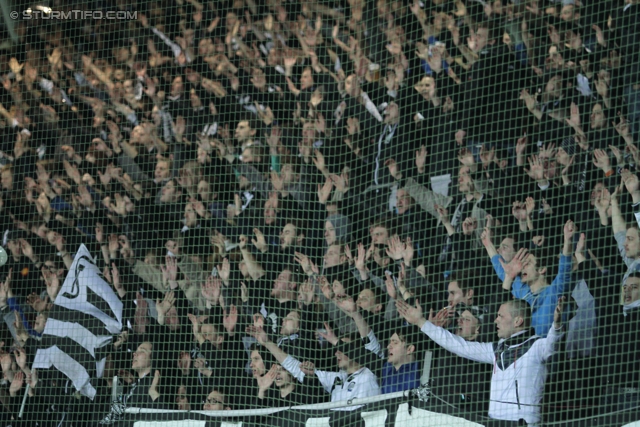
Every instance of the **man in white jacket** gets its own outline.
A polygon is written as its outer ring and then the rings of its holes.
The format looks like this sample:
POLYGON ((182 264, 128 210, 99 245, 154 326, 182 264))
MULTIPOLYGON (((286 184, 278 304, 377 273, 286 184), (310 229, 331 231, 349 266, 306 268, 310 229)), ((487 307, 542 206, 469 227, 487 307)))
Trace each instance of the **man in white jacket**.
MULTIPOLYGON (((316 376, 327 393, 331 393, 331 403, 376 396, 380 394, 380 389, 377 378, 363 363, 367 353, 362 340, 355 336, 342 338, 337 345, 335 354, 339 372, 316 370, 313 362, 307 361, 301 362, 284 351, 275 343, 270 340, 262 328, 258 328, 254 326, 248 326, 245 331, 253 337, 272 354, 282 367, 302 384, 306 376, 316 376)), ((357 405, 334 409, 338 411, 354 411, 364 405, 357 405)))
POLYGON ((540 409, 547 369, 543 363, 555 353, 555 345, 564 334, 561 316, 565 297, 560 297, 554 313, 554 322, 546 339, 536 335, 530 326, 531 313, 528 304, 521 300, 512 300, 501 305, 495 320, 499 341, 495 343, 481 343, 468 341, 434 325, 424 317, 418 302, 415 308, 400 300, 396 303, 399 313, 410 323, 416 325, 435 342, 447 350, 465 358, 479 362, 494 365, 491 381, 489 417, 496 419, 517 422, 524 419, 528 424, 540 423, 540 409))

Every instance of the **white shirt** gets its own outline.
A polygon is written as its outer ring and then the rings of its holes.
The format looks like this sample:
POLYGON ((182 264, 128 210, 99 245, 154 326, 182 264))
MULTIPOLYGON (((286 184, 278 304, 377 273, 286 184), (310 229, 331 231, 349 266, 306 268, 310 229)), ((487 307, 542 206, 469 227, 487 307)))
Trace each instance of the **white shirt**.
POLYGON ((546 365, 543 363, 555 353, 556 344, 564 334, 563 330, 556 330, 552 325, 547 337, 537 339, 530 349, 523 354, 518 354, 516 361, 503 370, 497 367, 496 357, 493 343, 484 343, 470 342, 426 321, 421 330, 432 340, 445 349, 462 357, 473 361, 494 365, 490 388, 489 417, 494 419, 516 421, 523 418, 528 423, 538 423, 540 419, 540 409, 546 375, 546 365))
MULTIPOLYGON (((380 390, 376 376, 367 368, 363 367, 354 373, 349 375, 344 371, 334 372, 320 371, 316 370, 315 373, 318 378, 327 392, 331 393, 331 402, 337 402, 350 400, 356 398, 363 398, 380 395, 380 390)), ((350 411, 360 408, 365 405, 359 405, 354 407, 340 408, 335 410, 350 411)))
MULTIPOLYGON (((315 370, 315 373, 327 393, 331 393, 331 402, 338 402, 350 400, 356 398, 365 398, 379 395, 381 393, 377 378, 368 368, 364 367, 349 375, 346 371, 332 372, 315 370)), ((289 355, 282 364, 283 367, 302 383, 305 375, 299 368, 300 362, 296 359, 289 355)), ((342 411, 353 411, 365 405, 358 405, 349 407, 334 409, 342 411)))

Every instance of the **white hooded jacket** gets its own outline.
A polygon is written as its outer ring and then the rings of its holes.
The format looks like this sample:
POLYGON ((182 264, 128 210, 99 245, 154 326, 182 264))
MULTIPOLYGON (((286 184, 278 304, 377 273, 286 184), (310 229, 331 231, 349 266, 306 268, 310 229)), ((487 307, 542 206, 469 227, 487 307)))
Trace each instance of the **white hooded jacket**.
POLYGON ((426 321, 421 329, 431 339, 445 349, 462 357, 478 362, 492 364, 494 367, 491 382, 489 416, 494 419, 516 421, 523 419, 529 424, 540 422, 540 407, 547 370, 544 363, 555 353, 555 346, 565 332, 561 329, 557 330, 552 326, 546 339, 533 335, 527 335, 527 331, 518 332, 507 340, 502 339, 496 343, 484 343, 470 342, 426 321), (506 341, 517 341, 512 343, 506 341))

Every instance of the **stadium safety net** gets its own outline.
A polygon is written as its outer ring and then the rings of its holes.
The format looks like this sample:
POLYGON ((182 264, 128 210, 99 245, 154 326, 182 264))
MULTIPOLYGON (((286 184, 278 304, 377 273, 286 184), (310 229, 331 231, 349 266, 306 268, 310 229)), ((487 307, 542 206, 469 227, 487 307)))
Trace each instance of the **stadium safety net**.
POLYGON ((0 426, 194 426, 334 426, 637 426, 640 415, 640 0, 0 0, 0 313, 0 426))

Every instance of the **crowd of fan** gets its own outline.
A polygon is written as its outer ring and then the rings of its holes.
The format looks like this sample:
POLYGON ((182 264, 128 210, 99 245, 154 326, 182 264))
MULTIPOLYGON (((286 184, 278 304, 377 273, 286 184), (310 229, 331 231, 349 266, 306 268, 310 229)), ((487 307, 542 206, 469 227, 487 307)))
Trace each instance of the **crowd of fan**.
MULTIPOLYGON (((640 133, 639 7, 637 0, 402 1, 396 0, 146 1, 114 2, 113 10, 137 12, 137 21, 17 20, 18 44, 0 54, 0 135, 2 243, 8 254, 0 289, 3 323, 1 403, 5 420, 15 418, 28 383, 27 418, 43 423, 110 424, 119 418, 110 399, 113 375, 120 377, 121 403, 131 407, 202 410, 243 409, 345 400, 417 388, 426 372, 432 393, 461 411, 512 421, 539 422, 543 400, 549 415, 581 407, 588 414, 638 406, 640 385, 638 323, 640 300, 640 236, 634 211, 640 202, 638 137, 640 133), (124 331, 113 339, 92 412, 60 372, 30 369, 52 306, 78 246, 85 243, 124 304, 124 331), (571 396, 570 402, 543 398, 546 371, 571 396), (425 351, 432 352, 431 364, 423 365, 425 351)), ((105 3, 53 1, 54 10, 89 8, 105 3)))

